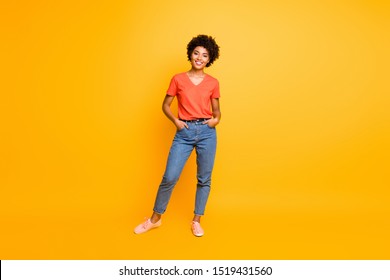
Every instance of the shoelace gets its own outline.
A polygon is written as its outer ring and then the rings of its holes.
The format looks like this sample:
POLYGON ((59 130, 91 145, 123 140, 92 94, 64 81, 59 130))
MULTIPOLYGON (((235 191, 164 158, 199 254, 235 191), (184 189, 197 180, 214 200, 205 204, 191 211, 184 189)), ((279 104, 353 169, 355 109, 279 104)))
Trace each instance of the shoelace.
POLYGON ((192 222, 192 227, 196 234, 197 232, 197 234, 200 233, 200 224, 195 222, 192 222))
POLYGON ((143 228, 146 229, 150 223, 150 221, 147 217, 146 220, 143 224, 143 228))

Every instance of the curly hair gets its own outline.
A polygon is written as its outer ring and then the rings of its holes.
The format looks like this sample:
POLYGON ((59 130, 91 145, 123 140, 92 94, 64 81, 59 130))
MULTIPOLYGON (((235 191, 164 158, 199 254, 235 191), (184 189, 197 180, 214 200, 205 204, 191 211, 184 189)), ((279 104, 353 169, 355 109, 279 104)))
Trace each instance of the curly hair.
POLYGON ((219 47, 216 42, 215 39, 210 36, 204 35, 199 35, 197 36, 192 38, 192 40, 188 43, 187 48, 187 53, 188 61, 191 61, 191 55, 195 48, 199 46, 203 47, 208 50, 209 56, 209 61, 206 65, 206 67, 208 67, 212 65, 215 60, 219 58, 219 47))

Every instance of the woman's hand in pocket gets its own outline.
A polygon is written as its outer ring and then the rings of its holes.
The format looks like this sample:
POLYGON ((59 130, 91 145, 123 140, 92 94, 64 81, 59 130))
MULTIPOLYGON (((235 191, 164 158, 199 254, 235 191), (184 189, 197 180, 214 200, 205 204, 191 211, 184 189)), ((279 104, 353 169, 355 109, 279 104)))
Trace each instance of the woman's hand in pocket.
POLYGON ((177 120, 176 118, 174 123, 178 131, 183 130, 181 129, 187 128, 188 130, 188 126, 187 123, 184 122, 178 119, 177 120))
POLYGON ((212 118, 212 119, 207 120, 203 123, 206 124, 210 127, 212 127, 212 128, 217 126, 219 122, 220 121, 216 118, 212 118))

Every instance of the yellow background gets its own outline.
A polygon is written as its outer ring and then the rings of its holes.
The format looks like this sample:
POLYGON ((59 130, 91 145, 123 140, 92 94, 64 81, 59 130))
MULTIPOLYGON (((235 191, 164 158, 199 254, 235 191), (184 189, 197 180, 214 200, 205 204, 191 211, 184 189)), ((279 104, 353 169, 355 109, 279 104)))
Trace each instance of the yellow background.
POLYGON ((390 6, 388 1, 178 1, 2 1, 0 12, 1 33, 0 122, 0 259, 390 259, 389 189, 390 93, 389 76, 390 54, 390 6), (221 47, 221 57, 207 72, 220 80, 222 121, 218 127, 218 147, 211 194, 203 223, 206 233, 202 238, 194 238, 190 232, 196 179, 195 157, 191 157, 176 188, 160 228, 144 235, 133 235, 132 229, 150 214, 175 129, 162 113, 161 104, 172 75, 190 69, 186 57, 186 43, 199 33, 213 35, 221 47))

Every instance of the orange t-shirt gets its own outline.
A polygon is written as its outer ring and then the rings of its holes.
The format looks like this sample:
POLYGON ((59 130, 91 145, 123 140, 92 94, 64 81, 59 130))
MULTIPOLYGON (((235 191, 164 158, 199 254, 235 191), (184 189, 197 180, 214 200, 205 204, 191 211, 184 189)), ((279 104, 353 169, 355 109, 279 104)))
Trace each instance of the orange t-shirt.
POLYGON ((207 74, 205 76, 200 84, 196 85, 192 83, 186 72, 175 75, 171 80, 169 87, 166 94, 172 96, 177 96, 178 100, 178 118, 185 120, 190 120, 202 118, 212 118, 211 99, 220 97, 219 84, 218 80, 207 74))

